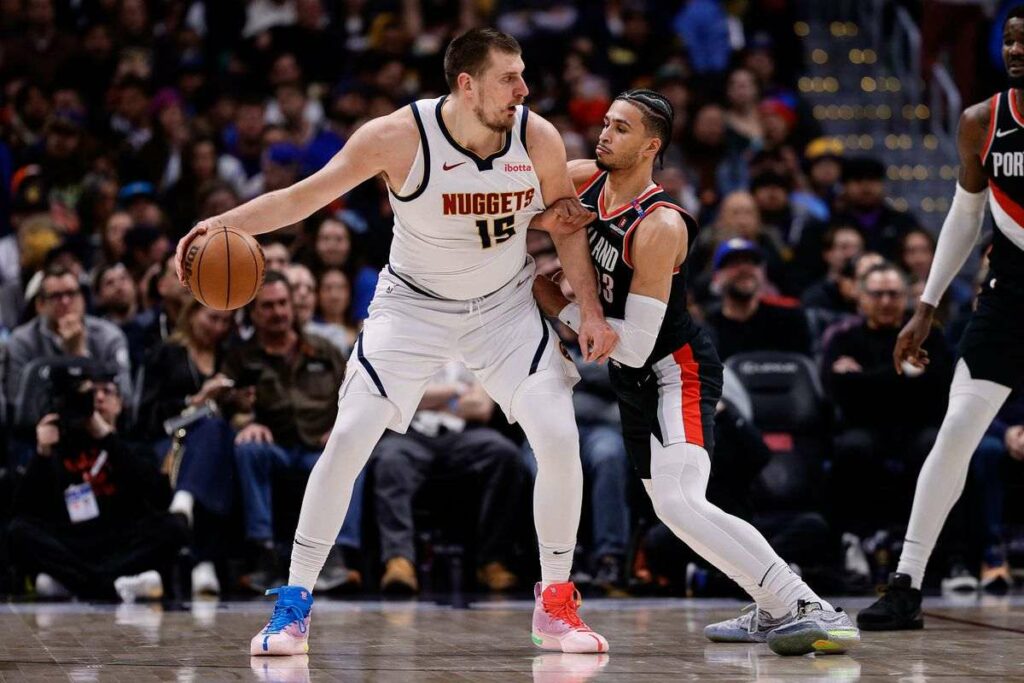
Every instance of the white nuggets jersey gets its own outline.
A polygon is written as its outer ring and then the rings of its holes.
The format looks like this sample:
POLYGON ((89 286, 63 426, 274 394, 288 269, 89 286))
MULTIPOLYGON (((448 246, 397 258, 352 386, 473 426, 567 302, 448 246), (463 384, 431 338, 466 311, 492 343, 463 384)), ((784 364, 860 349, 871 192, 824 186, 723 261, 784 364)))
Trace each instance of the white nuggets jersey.
POLYGON ((421 140, 416 157, 401 193, 388 192, 395 219, 389 262, 396 274, 427 292, 443 299, 466 300, 487 295, 501 288, 520 273, 526 260, 526 232, 533 216, 544 209, 540 184, 526 149, 527 107, 517 107, 514 124, 500 150, 485 159, 459 145, 445 126, 440 112, 446 97, 411 103, 421 140))

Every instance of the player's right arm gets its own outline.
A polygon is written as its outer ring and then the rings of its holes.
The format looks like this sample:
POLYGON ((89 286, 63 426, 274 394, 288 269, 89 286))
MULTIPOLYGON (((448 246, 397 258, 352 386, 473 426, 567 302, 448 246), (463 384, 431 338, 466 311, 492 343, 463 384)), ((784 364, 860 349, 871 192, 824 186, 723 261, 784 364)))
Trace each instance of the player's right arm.
POLYGON ((961 115, 958 132, 958 146, 960 161, 958 183, 952 203, 942 228, 924 291, 913 315, 900 333, 894 348, 893 359, 896 372, 902 374, 905 362, 922 370, 928 363, 928 353, 921 347, 932 330, 935 309, 948 286, 964 264, 980 235, 986 200, 988 179, 981 157, 989 143, 991 127, 996 125, 990 100, 969 107, 961 115))
POLYGON ((273 231, 300 221, 368 179, 383 173, 393 188, 399 189, 415 155, 419 140, 412 112, 407 107, 368 122, 357 130, 338 153, 322 168, 310 176, 288 187, 261 195, 231 210, 200 222, 178 243, 175 262, 178 278, 184 285, 183 258, 191 241, 208 230, 228 226, 256 235, 273 231))

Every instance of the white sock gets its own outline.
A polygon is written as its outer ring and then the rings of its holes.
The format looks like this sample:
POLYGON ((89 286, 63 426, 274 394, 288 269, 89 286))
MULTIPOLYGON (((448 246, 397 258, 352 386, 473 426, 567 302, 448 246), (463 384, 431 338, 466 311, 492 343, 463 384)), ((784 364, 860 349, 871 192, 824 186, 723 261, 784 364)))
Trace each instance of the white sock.
POLYGON ((957 364, 950 392, 948 408, 934 445, 926 459, 918 478, 910 520, 897 572, 911 576, 912 587, 919 589, 923 581, 926 565, 950 510, 963 491, 972 456, 990 424, 1010 393, 1010 388, 989 381, 972 379, 966 363, 961 359, 957 364))
POLYGON ((347 513, 354 483, 384 431, 396 414, 396 406, 368 386, 360 371, 350 370, 353 374, 342 387, 337 418, 325 448, 312 470, 304 494, 291 557, 288 585, 301 586, 311 592, 347 513))
POLYGON ((521 388, 513 402, 513 414, 524 430, 536 457, 537 465, 533 502, 534 520, 539 543, 542 586, 569 581, 582 503, 583 479, 578 436, 571 394, 563 379, 554 377, 541 377, 532 384, 521 388))
POLYGON ((194 500, 193 496, 190 492, 183 490, 179 490, 175 492, 169 507, 169 512, 174 513, 179 513, 185 515, 188 521, 189 528, 193 523, 193 518, 194 500))
POLYGON ((826 609, 833 609, 830 605, 815 594, 774 551, 761 534, 746 521, 724 512, 706 499, 707 482, 710 475, 710 457, 704 449, 696 445, 683 443, 663 446, 652 435, 652 479, 649 487, 658 517, 682 540, 696 552, 739 583, 755 600, 760 608, 775 617, 794 611, 800 599, 819 602, 826 609))
POLYGON ((330 551, 334 547, 334 542, 310 538, 296 531, 293 543, 289 571, 288 586, 300 586, 312 592, 320 572, 330 551))

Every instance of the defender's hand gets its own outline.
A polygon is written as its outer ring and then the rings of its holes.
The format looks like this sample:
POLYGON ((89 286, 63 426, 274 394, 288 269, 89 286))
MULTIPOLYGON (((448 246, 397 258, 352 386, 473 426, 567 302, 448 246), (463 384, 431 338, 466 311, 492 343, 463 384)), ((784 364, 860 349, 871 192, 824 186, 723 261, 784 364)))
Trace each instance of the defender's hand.
POLYGON ((565 197, 555 201, 543 212, 534 217, 529 227, 557 234, 567 234, 572 233, 586 226, 596 218, 596 213, 584 207, 577 197, 565 197))

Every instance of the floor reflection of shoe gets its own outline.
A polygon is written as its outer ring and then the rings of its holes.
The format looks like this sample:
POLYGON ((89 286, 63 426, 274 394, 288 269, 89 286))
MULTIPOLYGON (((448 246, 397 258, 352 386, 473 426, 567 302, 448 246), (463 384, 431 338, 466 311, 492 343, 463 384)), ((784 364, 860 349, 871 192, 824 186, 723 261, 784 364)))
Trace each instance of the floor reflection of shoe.
POLYGON ((319 592, 342 591, 348 592, 358 590, 362 584, 361 574, 356 570, 348 568, 345 564, 341 549, 335 545, 330 551, 324 566, 314 586, 314 590, 319 592))
POLYGON ((220 587, 215 568, 213 563, 209 561, 199 562, 193 569, 191 574, 192 590, 193 596, 204 596, 211 597, 220 595, 220 587))
POLYGON ((419 585, 415 568, 410 560, 400 556, 396 556, 387 560, 385 570, 381 580, 381 592, 397 595, 411 595, 419 592, 419 585))
POLYGON ((923 628, 923 621, 921 609, 921 591, 912 587, 912 581, 910 575, 894 573, 890 578, 884 594, 874 603, 860 612, 857 617, 858 626, 864 631, 914 630, 923 628))
POLYGON ((1014 585, 1014 581, 1008 563, 1005 562, 997 566, 990 566, 983 563, 981 575, 981 588, 986 592, 999 595, 1006 594, 1014 585))
POLYGON ((943 593, 952 592, 957 592, 968 593, 977 591, 979 587, 979 583, 978 578, 961 563, 957 563, 952 566, 948 575, 941 582, 941 589, 943 593))
POLYGON ((578 608, 581 603, 579 593, 571 582, 551 584, 542 590, 542 583, 537 583, 534 590, 535 604, 533 619, 532 639, 535 645, 545 650, 557 650, 570 653, 606 653, 610 649, 607 640, 590 629, 578 615, 578 608))
POLYGON ((777 618, 759 609, 755 603, 745 607, 740 616, 705 626, 704 635, 713 642, 728 643, 762 643, 766 641, 768 633, 772 630, 792 622, 796 616, 789 614, 777 618))
POLYGON ((477 579, 479 583, 490 591, 498 592, 508 590, 514 587, 518 581, 517 577, 504 565, 500 562, 496 561, 492 561, 477 570, 477 579))
POLYGON ((533 683, 583 683, 598 674, 609 663, 609 654, 589 654, 553 653, 535 656, 532 663, 533 683))
POLYGON ((273 612, 268 622, 260 632, 252 638, 250 645, 250 654, 254 656, 261 655, 293 655, 308 653, 308 639, 311 609, 313 604, 313 598, 309 591, 300 586, 283 586, 268 591, 267 594, 277 596, 273 612))
POLYGON ((857 646, 861 640, 859 630, 847 613, 839 609, 833 611, 823 609, 820 603, 800 601, 795 618, 789 624, 776 628, 768 633, 767 640, 770 649, 777 654, 787 656, 799 656, 812 653, 825 654, 842 654, 857 646))
POLYGON ((65 586, 48 574, 41 573, 36 576, 35 585, 35 592, 37 597, 41 599, 60 600, 69 599, 73 596, 65 586))
POLYGON ((272 683, 306 683, 311 680, 309 670, 309 658, 307 654, 273 657, 262 657, 252 656, 250 660, 250 667, 257 680, 272 683))
POLYGON ((114 582, 114 587, 123 602, 132 603, 138 600, 159 600, 163 595, 163 584, 159 573, 154 570, 150 570, 136 575, 118 577, 114 582))

